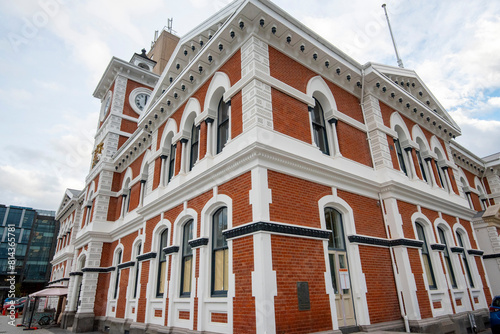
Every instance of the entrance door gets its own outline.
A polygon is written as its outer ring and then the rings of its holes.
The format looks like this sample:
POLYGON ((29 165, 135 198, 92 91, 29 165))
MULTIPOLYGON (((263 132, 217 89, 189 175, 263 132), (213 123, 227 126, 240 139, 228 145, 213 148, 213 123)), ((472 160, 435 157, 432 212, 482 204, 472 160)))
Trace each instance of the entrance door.
POLYGON ((80 298, 82 286, 81 277, 80 280, 78 287, 79 286, 78 290, 77 301, 76 308, 75 312, 78 312, 79 307, 81 303, 80 298))
POLYGON ((350 326, 356 325, 351 286, 344 237, 341 214, 337 211, 331 208, 325 208, 325 219, 327 229, 331 231, 328 247, 328 251, 330 266, 332 283, 335 295, 335 300, 337 316, 339 327, 350 326))

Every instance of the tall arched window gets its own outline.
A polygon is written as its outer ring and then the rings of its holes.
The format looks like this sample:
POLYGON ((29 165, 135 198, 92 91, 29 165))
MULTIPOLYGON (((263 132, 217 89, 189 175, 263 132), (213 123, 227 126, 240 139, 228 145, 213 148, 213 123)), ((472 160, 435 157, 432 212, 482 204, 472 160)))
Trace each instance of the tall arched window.
POLYGON ((317 99, 313 99, 315 100, 315 105, 312 110, 311 115, 313 131, 313 135, 315 143, 318 147, 323 153, 328 155, 329 151, 327 135, 323 109, 321 105, 317 99))
POLYGON ((167 183, 171 180, 174 174, 175 170, 175 164, 176 148, 176 144, 172 144, 171 147, 170 151, 169 164, 169 171, 167 183))
POLYGON ((423 178, 427 183, 428 181, 426 173, 425 165, 420 153, 420 151, 416 151, 416 153, 419 165, 422 175, 423 178))
MULTIPOLYGON (((137 291, 139 279, 139 270, 140 262, 137 260, 136 259, 135 270, 134 283, 133 298, 137 298, 137 291)), ((136 253, 135 251, 136 257, 140 255, 141 251, 141 243, 139 243, 136 247, 136 253)))
POLYGON ((192 239, 193 235, 193 220, 190 220, 184 225, 183 230, 182 255, 181 274, 181 289, 180 293, 181 297, 189 297, 191 290, 192 264, 193 255, 191 246, 189 245, 188 241, 192 239))
POLYGON ((457 288, 456 278, 454 272, 453 267, 450 256, 449 249, 445 234, 442 228, 438 226, 438 232, 440 240, 441 243, 445 245, 444 253, 443 253, 445 260, 445 262, 450 280, 451 285, 453 288, 457 288))
POLYGON ((197 127, 193 124, 191 131, 191 142, 190 159, 189 170, 191 170, 198 159, 198 155, 199 137, 199 127, 197 127))
POLYGON ((159 249, 159 256, 158 273, 156 294, 158 298, 159 297, 163 296, 164 292, 166 272, 166 256, 162 249, 168 245, 168 229, 165 229, 160 236, 159 249))
POLYGON ((408 176, 407 168, 406 167, 404 158, 400 143, 398 139, 394 138, 394 144, 396 151, 401 170, 408 176))
POLYGON ((425 234, 423 226, 417 222, 416 227, 418 239, 423 242, 422 249, 421 248, 422 257, 424 262, 425 272, 427 278, 428 284, 430 289, 437 289, 437 287, 431 259, 430 257, 428 245, 425 234))
POLYGON ((120 280, 120 270, 118 267, 118 266, 121 262, 122 258, 122 252, 123 251, 119 250, 116 255, 116 267, 115 284, 113 298, 116 299, 117 299, 120 280))
POLYGON ((228 284, 228 248, 226 239, 222 232, 223 230, 227 229, 227 208, 223 207, 216 211, 217 212, 213 215, 212 230, 212 284, 211 291, 213 296, 227 296, 228 284))
POLYGON ((466 254, 466 250, 464 246, 463 238, 460 232, 456 231, 457 238, 458 242, 458 245, 464 249, 461 253, 461 255, 463 262, 467 275, 469 283, 469 287, 474 288, 474 283, 471 272, 470 268, 466 254))
POLYGON ((220 153, 229 139, 229 111, 230 103, 225 103, 222 97, 218 106, 217 130, 217 153, 220 153))

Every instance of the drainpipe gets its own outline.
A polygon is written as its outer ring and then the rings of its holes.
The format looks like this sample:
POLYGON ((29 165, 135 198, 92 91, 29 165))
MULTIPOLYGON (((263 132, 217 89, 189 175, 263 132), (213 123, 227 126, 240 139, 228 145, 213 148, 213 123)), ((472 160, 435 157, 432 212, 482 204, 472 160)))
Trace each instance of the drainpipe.
MULTIPOLYGON (((400 309, 401 315, 404 321, 405 331, 410 333, 409 322, 408 317, 405 311, 403 304, 403 298, 400 292, 400 285, 401 287, 400 279, 398 274, 394 256, 392 248, 389 248, 394 276, 396 285, 397 293, 400 309)), ((389 237, 389 232, 388 227, 386 223, 386 214, 385 214, 383 201, 380 192, 379 197, 380 206, 384 220, 384 224, 386 232, 387 237, 389 237)))

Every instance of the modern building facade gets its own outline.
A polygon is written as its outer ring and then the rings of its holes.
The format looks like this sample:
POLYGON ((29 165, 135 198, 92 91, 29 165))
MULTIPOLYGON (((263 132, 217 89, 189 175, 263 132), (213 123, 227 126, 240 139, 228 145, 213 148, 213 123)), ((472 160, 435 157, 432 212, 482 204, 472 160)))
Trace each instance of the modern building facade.
POLYGON ((4 300, 10 289, 10 282, 9 277, 14 276, 18 289, 17 293, 24 295, 39 290, 47 284, 51 275, 50 262, 54 255, 55 243, 55 237, 57 230, 54 211, 38 210, 24 207, 0 205, 0 300, 4 300), (9 253, 9 242, 13 243, 15 248, 15 254, 9 253))
POLYGON ((469 312, 483 328, 492 291, 475 228, 478 212, 497 204, 498 166, 486 172, 487 163, 469 168, 471 159, 481 161, 452 141, 461 131, 414 71, 373 63, 361 65, 267 0, 234 1, 180 39, 163 30, 149 53, 134 54, 129 63, 113 57, 93 95, 102 102, 91 166, 83 191, 67 190, 56 216, 61 223, 51 282, 68 284, 68 300, 62 326, 81 332, 97 329, 110 332, 255 333, 339 333, 348 330, 398 329, 425 332, 466 332, 469 312))

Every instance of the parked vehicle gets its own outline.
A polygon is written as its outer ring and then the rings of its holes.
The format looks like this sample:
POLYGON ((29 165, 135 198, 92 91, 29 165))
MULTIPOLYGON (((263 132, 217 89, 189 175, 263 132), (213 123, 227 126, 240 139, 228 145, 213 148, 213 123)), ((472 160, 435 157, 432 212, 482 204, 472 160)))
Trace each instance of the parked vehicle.
POLYGON ((8 310, 7 310, 11 305, 16 303, 19 298, 6 298, 4 302, 2 308, 2 309, 6 315, 8 312, 8 310))
POLYGON ((27 299, 27 297, 22 297, 17 299, 15 305, 14 303, 15 309, 19 312, 21 312, 24 308, 25 303, 27 299))
POLYGON ((492 331, 493 334, 500 334, 500 296, 495 296, 493 299, 491 306, 489 307, 490 315, 490 324, 492 331))
POLYGON ((3 308, 4 309, 6 315, 9 311, 9 307, 13 304, 14 305, 14 309, 18 312, 22 312, 23 309, 26 301, 27 297, 22 297, 20 298, 9 298, 4 301, 3 308))

